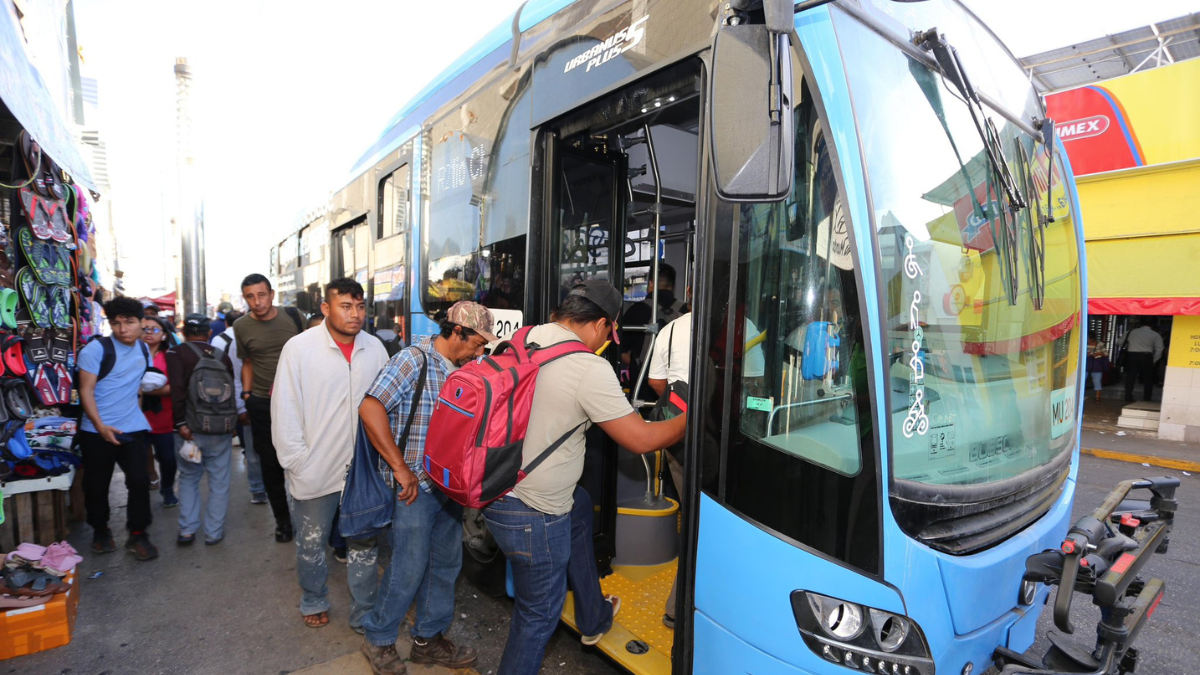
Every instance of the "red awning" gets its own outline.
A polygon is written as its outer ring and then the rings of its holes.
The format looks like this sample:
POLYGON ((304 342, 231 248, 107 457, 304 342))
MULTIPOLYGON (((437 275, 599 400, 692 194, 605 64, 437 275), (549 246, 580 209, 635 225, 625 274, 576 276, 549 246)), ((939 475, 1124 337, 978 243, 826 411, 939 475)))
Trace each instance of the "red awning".
POLYGON ((156 298, 145 297, 141 298, 142 303, 153 302, 161 309, 159 310, 174 312, 176 307, 176 295, 175 291, 170 293, 156 298))
POLYGON ((1094 315, 1200 315, 1200 298, 1192 297, 1180 297, 1176 298, 1089 298, 1088 303, 1088 313, 1094 315))

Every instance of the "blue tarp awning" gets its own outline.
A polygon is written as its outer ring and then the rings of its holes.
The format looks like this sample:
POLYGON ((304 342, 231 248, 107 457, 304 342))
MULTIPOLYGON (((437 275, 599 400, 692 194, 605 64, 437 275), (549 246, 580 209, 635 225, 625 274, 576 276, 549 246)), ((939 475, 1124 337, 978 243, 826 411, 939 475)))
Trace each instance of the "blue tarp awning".
POLYGON ((74 136, 60 115, 38 71, 29 61, 25 49, 23 35, 10 2, 3 2, 0 12, 0 97, 16 119, 51 158, 77 182, 92 191, 96 189, 88 167, 78 150, 74 136))

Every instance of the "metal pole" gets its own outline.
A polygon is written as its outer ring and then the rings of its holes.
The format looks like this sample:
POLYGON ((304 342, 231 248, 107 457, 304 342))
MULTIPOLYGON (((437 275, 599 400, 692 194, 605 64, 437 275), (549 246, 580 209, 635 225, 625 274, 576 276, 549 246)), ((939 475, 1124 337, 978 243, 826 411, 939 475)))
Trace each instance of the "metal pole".
POLYGON ((184 313, 205 313, 206 307, 204 292, 202 207, 198 203, 196 194, 195 163, 192 141, 192 120, 190 110, 191 73, 186 58, 179 57, 174 67, 177 89, 178 222, 181 235, 181 268, 182 306, 184 313))

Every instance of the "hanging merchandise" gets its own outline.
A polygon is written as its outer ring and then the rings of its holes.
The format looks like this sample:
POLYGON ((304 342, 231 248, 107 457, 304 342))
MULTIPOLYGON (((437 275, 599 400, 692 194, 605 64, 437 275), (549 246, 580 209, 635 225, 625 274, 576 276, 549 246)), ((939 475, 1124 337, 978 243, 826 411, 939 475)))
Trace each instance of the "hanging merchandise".
MULTIPOLYGON (((6 189, 8 209, 1 209, 8 222, 0 223, 0 457, 0 482, 60 475, 79 463, 79 458, 71 449, 76 427, 74 421, 51 428, 33 423, 32 418, 46 415, 46 407, 70 405, 74 398, 73 366, 77 349, 98 333, 94 297, 99 282, 88 243, 95 234, 88 190, 74 181, 26 130, 20 131, 14 143, 15 155, 6 189)), ((66 419, 51 411, 51 420, 66 419)))

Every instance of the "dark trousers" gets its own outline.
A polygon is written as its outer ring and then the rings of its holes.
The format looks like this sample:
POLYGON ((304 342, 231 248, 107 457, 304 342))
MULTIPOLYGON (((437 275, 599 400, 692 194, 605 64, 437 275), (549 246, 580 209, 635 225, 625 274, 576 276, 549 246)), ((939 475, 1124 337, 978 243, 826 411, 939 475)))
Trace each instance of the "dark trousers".
POLYGON ((119 445, 113 445, 104 440, 99 434, 80 430, 78 436, 84 470, 83 483, 87 523, 97 532, 107 530, 110 513, 109 491, 115 464, 119 465, 125 475, 125 484, 128 492, 126 529, 132 532, 145 532, 152 521, 149 491, 147 432, 129 433, 130 441, 119 445))
POLYGON ((178 470, 174 440, 175 433, 168 433, 164 434, 149 434, 149 441, 160 469, 160 494, 165 498, 171 498, 175 497, 174 486, 178 470))
POLYGON ((252 395, 246 401, 247 412, 250 417, 254 448, 261 461, 263 484, 276 521, 277 529, 292 530, 292 526, 285 487, 284 472, 278 460, 272 439, 270 403, 270 398, 262 398, 252 395))
POLYGON ((1129 352, 1126 357, 1125 390, 1125 401, 1130 402, 1134 401, 1133 392, 1136 381, 1141 380, 1144 386, 1144 400, 1148 401, 1152 399, 1154 384, 1154 363, 1153 354, 1149 352, 1129 352))

